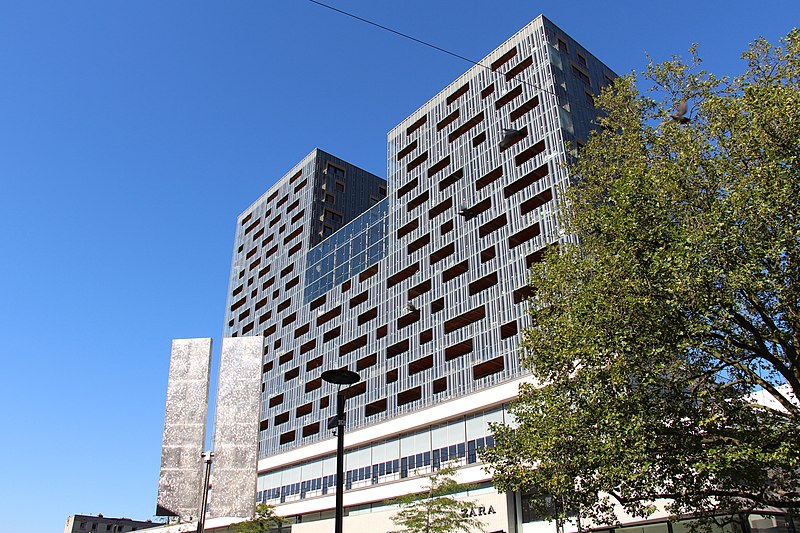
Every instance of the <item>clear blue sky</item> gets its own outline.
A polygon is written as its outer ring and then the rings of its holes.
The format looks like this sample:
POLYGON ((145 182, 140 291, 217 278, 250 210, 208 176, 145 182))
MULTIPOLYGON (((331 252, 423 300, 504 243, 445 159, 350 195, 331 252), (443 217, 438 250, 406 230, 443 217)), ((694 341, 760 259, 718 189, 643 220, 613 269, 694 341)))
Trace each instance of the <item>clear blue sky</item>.
MULTIPOLYGON (((0 0, 0 335, 1 380, 0 532, 58 532, 69 514, 91 513, 147 519, 154 512, 171 338, 213 336, 219 347, 236 216, 315 146, 384 176, 386 132, 468 68, 468 64, 301 0, 135 0, 0 0)), ((774 41, 800 21, 799 1, 742 1, 681 3, 628 1, 610 2, 423 0, 329 0, 336 5, 477 60, 542 12, 619 73, 644 68, 646 52, 660 60, 698 40, 705 67, 720 74, 740 71, 739 53, 760 34, 774 41)))

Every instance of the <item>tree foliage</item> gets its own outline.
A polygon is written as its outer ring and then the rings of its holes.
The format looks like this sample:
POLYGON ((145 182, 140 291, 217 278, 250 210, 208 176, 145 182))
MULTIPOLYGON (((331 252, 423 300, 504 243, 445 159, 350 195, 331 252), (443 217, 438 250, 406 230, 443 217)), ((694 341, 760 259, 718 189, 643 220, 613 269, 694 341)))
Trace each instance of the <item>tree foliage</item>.
POLYGON ((593 135, 570 169, 575 179, 560 205, 566 238, 532 270, 532 327, 523 334, 523 360, 538 383, 522 387, 513 411, 519 426, 494 428, 497 446, 484 454, 495 470, 494 483, 503 490, 533 490, 560 496, 565 506, 597 521, 615 523, 615 507, 645 518, 657 498, 669 498, 671 513, 707 515, 742 512, 767 506, 798 510, 800 501, 800 357, 800 33, 795 29, 775 47, 760 38, 744 53, 745 73, 730 79, 703 72, 693 49, 689 63, 677 58, 649 66, 641 78, 653 93, 639 93, 634 75, 619 79, 598 97, 600 131, 593 135), (690 105, 686 125, 670 116, 683 99, 690 105), (763 389, 777 400, 769 406, 754 401, 754 393, 763 389))
POLYGON ((286 519, 276 514, 273 506, 264 503, 260 503, 256 505, 254 517, 249 520, 236 524, 233 528, 233 533, 265 533, 279 531, 282 525, 288 522, 286 519))
POLYGON ((471 513, 478 507, 474 502, 454 499, 452 494, 470 489, 469 485, 459 484, 454 478, 457 468, 452 465, 447 465, 430 474, 424 492, 420 494, 413 494, 393 499, 390 503, 400 504, 400 509, 392 518, 393 522, 401 528, 392 533, 420 533, 483 532, 483 523, 471 513))

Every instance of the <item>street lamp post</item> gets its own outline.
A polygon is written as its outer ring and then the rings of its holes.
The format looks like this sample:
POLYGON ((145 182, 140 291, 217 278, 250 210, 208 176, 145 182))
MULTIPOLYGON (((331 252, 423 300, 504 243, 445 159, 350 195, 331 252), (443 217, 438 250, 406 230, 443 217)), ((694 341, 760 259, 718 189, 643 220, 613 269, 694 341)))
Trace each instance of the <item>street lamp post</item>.
POLYGON ((335 533, 343 533, 343 513, 344 509, 343 504, 344 480, 344 444, 345 422, 345 404, 346 398, 341 389, 342 385, 351 385, 356 383, 360 380, 360 376, 355 372, 344 369, 324 371, 321 377, 327 382, 338 385, 337 398, 337 410, 335 420, 335 425, 337 436, 337 458, 336 491, 335 533))
POLYGON ((201 455, 204 465, 204 473, 200 511, 196 533, 204 533, 205 520, 209 486, 209 482, 212 462, 214 453, 210 451, 202 452, 201 455))

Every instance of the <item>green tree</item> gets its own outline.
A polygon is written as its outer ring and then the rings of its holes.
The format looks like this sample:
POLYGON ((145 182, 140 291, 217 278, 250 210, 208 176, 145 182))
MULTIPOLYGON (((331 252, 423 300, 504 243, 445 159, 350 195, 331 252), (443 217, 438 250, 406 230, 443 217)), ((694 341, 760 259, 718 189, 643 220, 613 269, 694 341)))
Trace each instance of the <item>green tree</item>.
POLYGON ((453 465, 447 465, 428 475, 428 482, 423 493, 400 497, 389 502, 400 505, 400 509, 392 518, 393 522, 401 528, 392 533, 420 533, 483 532, 483 523, 473 514, 479 508, 475 502, 455 499, 450 495, 470 489, 470 485, 459 484, 454 478, 457 468, 453 465))
POLYGON ((534 490, 558 496, 562 517, 568 508, 599 522, 614 523, 620 506, 635 516, 648 517, 657 498, 668 498, 671 513, 732 514, 769 506, 797 511, 800 506, 800 313, 800 33, 795 29, 775 47, 760 38, 743 54, 746 70, 735 78, 721 78, 701 70, 694 49, 689 63, 677 58, 649 66, 642 78, 650 93, 639 93, 634 75, 621 78, 598 97, 600 131, 593 135, 570 167, 574 180, 560 205, 565 238, 532 269, 532 327, 523 333, 523 360, 537 384, 525 385, 512 409, 517 425, 495 427, 496 447, 483 455, 495 470, 494 483, 502 490, 534 490), (754 393, 763 389, 776 399, 770 406, 755 401, 754 393), (688 101, 688 113, 675 112, 688 101))
POLYGON ((249 520, 236 524, 233 528, 233 533, 264 533, 280 531, 283 524, 287 523, 286 519, 276 514, 273 506, 264 503, 260 503, 256 505, 254 517, 249 520))

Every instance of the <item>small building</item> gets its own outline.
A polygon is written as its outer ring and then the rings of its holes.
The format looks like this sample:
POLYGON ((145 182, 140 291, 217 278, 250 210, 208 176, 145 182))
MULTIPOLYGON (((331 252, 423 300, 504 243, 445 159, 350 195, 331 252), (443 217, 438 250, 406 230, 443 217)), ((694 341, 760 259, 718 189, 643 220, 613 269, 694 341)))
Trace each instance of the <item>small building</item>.
POLYGON ((101 514, 96 515, 84 515, 76 514, 67 518, 64 533, 124 533, 151 528, 161 525, 150 520, 144 521, 140 521, 127 518, 120 518, 106 517, 101 514))

